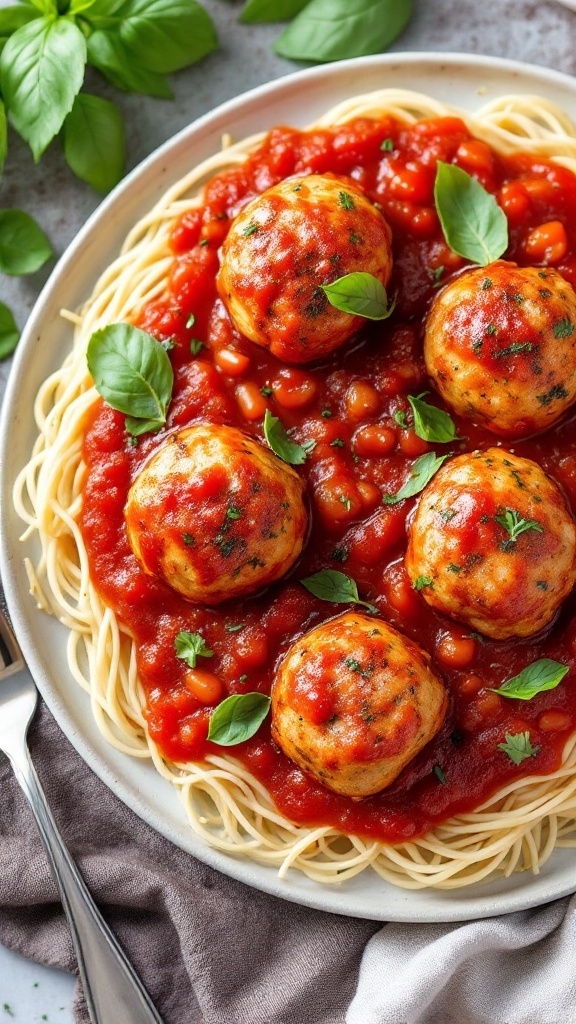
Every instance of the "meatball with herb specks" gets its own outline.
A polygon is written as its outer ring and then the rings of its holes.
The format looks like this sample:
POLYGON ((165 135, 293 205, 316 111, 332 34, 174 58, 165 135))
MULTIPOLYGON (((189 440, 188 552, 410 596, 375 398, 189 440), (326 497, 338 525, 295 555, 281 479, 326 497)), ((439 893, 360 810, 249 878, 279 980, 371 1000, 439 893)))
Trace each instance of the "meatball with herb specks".
POLYGON ((429 655, 380 619, 356 612, 347 612, 314 628, 293 644, 279 667, 272 691, 272 735, 286 755, 323 785, 337 793, 357 799, 376 793, 388 786, 442 726, 447 707, 447 697, 444 685, 431 669, 429 655))
POLYGON ((460 455, 443 466, 423 491, 409 530, 406 567, 413 584, 430 606, 496 639, 531 636, 548 624, 576 581, 576 528, 559 488, 534 461, 515 456, 497 447, 486 451, 460 455))
POLYGON ((307 524, 303 482, 296 472, 273 453, 236 428, 219 425, 197 425, 170 435, 141 471, 129 491, 125 514, 129 543, 144 572, 156 576, 190 600, 212 605, 252 592, 281 578, 293 564, 302 550, 307 524))
POLYGON ((576 292, 557 271, 546 268, 518 267, 510 262, 498 261, 485 267, 465 272, 447 285, 434 301, 427 321, 424 348, 426 367, 443 398, 455 411, 502 437, 524 437, 551 427, 576 398, 576 292))
POLYGON ((235 325, 247 338, 271 351, 276 357, 291 363, 305 363, 322 357, 339 347, 367 322, 364 318, 340 311, 331 305, 322 287, 351 272, 367 272, 377 277, 385 287, 392 271, 391 232, 381 213, 351 179, 331 176, 311 175, 290 178, 269 189, 246 206, 235 219, 222 248, 222 263, 217 282, 220 295, 235 325))

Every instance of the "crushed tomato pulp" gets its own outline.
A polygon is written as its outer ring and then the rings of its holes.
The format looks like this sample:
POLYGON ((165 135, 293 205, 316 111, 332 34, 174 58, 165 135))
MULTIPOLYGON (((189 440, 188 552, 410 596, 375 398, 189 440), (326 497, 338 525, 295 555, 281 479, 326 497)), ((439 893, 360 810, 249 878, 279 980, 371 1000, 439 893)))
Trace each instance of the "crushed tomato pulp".
MULTIPOLYGON (((252 739, 229 750, 268 788, 281 812, 306 826, 323 824, 393 842, 419 836, 454 813, 471 810, 512 779, 557 769, 565 740, 576 728, 576 689, 571 672, 559 687, 526 701, 510 700, 490 691, 539 657, 552 657, 574 668, 576 656, 576 601, 568 599, 551 629, 530 640, 496 644, 433 612, 411 585, 403 566, 407 521, 416 500, 385 506, 381 496, 399 490, 414 459, 430 449, 446 455, 448 445, 431 445, 397 423, 394 413, 411 413, 406 397, 426 390, 421 341, 424 318, 436 289, 466 264, 444 243, 432 197, 437 159, 457 163, 495 193, 510 222, 510 245, 505 257, 524 265, 552 265, 576 286, 576 178, 570 171, 527 153, 503 158, 470 135, 459 118, 440 118, 405 127, 393 121, 360 120, 320 131, 273 130, 243 165, 220 173, 207 184, 203 207, 185 212, 172 231, 173 260, 164 295, 142 311, 138 324, 160 340, 171 339, 175 386, 166 428, 131 445, 122 415, 98 401, 85 430, 84 453, 87 471, 81 524, 95 586, 135 637, 139 669, 147 697, 146 715, 151 735, 167 757, 180 762, 223 751, 206 740, 211 706, 228 693, 269 692, 277 662, 298 635, 346 608, 316 600, 297 581, 322 568, 339 569, 355 579, 362 597, 376 604, 384 618, 429 651, 450 692, 450 710, 442 730, 384 792, 358 802, 333 794, 305 775, 272 744, 267 720, 252 739), (300 472, 307 478, 313 530, 303 555, 289 576, 261 594, 214 609, 193 605, 141 570, 127 543, 123 509, 131 481, 171 430, 202 421, 233 424, 261 439, 265 408, 276 414, 298 442, 317 442, 300 472), (394 271, 388 294, 398 296, 391 320, 370 325, 321 364, 291 368, 237 334, 216 294, 218 250, 234 217, 248 200, 289 175, 315 172, 352 176, 381 207, 393 230, 394 271), (186 686, 186 665, 175 656, 174 639, 179 630, 200 631, 214 657, 199 660, 199 668, 217 676, 223 687, 204 705, 186 686), (508 733, 527 731, 538 754, 517 766, 498 747, 508 733)), ((516 454, 534 459, 561 484, 574 512, 576 508, 576 429, 573 409, 544 435, 512 444, 516 454)), ((490 447, 495 437, 456 417, 459 440, 454 452, 490 447)), ((320 678, 301 699, 320 709, 325 697, 320 678)))

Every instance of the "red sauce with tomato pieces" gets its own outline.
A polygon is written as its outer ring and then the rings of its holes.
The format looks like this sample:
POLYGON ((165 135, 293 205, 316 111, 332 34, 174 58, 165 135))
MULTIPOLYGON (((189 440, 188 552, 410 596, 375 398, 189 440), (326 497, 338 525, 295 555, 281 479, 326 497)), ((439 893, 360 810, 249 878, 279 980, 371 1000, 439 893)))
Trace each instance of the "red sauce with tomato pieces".
MULTIPOLYGON (((343 830, 394 842, 417 837, 454 813, 472 810, 510 780, 557 769, 565 741, 576 728, 576 689, 573 679, 576 649, 576 601, 568 598, 551 628, 529 641, 496 642, 481 638, 432 611, 410 584, 403 566, 407 520, 415 499, 393 506, 382 505, 382 494, 398 491, 414 458, 431 449, 445 455, 447 446, 431 445, 397 423, 394 413, 409 410, 406 396, 426 389, 421 347, 423 321, 436 288, 466 264, 444 242, 432 200, 436 160, 456 162, 496 195, 510 222, 510 244, 506 257, 524 265, 552 265, 576 286, 576 177, 569 171, 528 153, 503 158, 472 137, 458 118, 441 118, 406 127, 392 121, 360 120, 334 128, 306 132, 276 128, 244 165, 218 174, 206 188, 203 208, 183 214, 172 233, 173 261, 164 296, 143 310, 138 324, 160 340, 171 338, 175 388, 166 428, 131 447, 121 415, 99 401, 85 429, 84 456, 88 469, 81 523, 95 586, 133 634, 147 701, 146 715, 151 735, 167 757, 181 762, 223 751, 206 740, 210 712, 186 686, 187 666, 174 655, 174 638, 179 630, 200 631, 214 656, 198 663, 221 680, 223 693, 269 692, 276 664, 297 636, 343 609, 314 598, 297 581, 322 568, 339 569, 355 579, 362 597, 377 605, 383 617, 429 651, 450 692, 450 710, 441 732, 384 792, 358 802, 335 795, 303 774, 271 741, 268 721, 253 738, 231 750, 267 787, 281 812, 305 825, 329 824, 343 830), (123 516, 128 487, 144 463, 172 429, 203 421, 234 424, 261 439, 261 421, 267 407, 299 441, 317 442, 301 472, 306 478, 313 510, 311 539, 290 576, 256 596, 212 609, 193 605, 141 570, 128 545, 123 516), (216 295, 217 252, 232 219, 248 200, 288 175, 315 172, 351 175, 381 207, 393 230, 394 271, 388 294, 397 294, 397 307, 389 321, 367 325, 361 333, 320 364, 290 368, 237 334, 216 295), (526 701, 506 699, 490 691, 540 657, 556 658, 572 670, 560 686, 526 701), (539 754, 517 766, 498 747, 506 734, 527 731, 539 754)), ((576 432, 572 410, 552 430, 513 445, 515 453, 535 460, 557 480, 576 511, 576 432)), ((468 438, 453 447, 459 451, 491 446, 495 437, 455 417, 458 433, 468 438)), ((299 696, 321 721, 328 712, 322 687, 299 696)))

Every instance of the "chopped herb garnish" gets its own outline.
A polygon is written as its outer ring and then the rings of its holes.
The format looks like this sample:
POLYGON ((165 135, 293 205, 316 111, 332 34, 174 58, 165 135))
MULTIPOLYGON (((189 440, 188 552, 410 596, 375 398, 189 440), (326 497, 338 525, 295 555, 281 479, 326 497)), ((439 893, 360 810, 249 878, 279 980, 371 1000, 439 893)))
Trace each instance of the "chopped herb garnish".
POLYGON ((536 586, 538 588, 546 592, 548 588, 548 584, 544 581, 537 581, 536 586))
POLYGON ((433 287, 435 288, 439 287, 442 282, 441 280, 445 271, 445 267, 442 265, 436 268, 430 272, 431 279, 433 283, 433 287))
POLYGON ((349 193, 344 191, 339 191, 339 202, 341 207, 346 210, 352 210, 356 209, 355 203, 349 193))
POLYGON ((420 576, 412 582, 413 589, 419 592, 426 587, 433 587, 433 579, 427 576, 420 576))
POLYGON ((564 317, 554 325, 553 329, 554 337, 557 339, 564 339, 570 337, 574 331, 574 325, 568 317, 564 317))
POLYGON ((401 428, 406 429, 409 427, 406 421, 406 415, 405 411, 401 410, 397 410, 393 415, 394 420, 401 428))
POLYGON ((195 668, 198 656, 207 658, 212 657, 214 652, 208 648, 202 636, 198 633, 191 633, 187 631, 180 631, 177 635, 174 642, 176 656, 180 659, 185 661, 191 668, 195 668))
POLYGON ((521 764, 527 758, 537 756, 540 750, 540 746, 533 747, 531 743, 529 730, 521 733, 515 734, 505 733, 506 742, 497 745, 498 749, 503 752, 517 765, 521 764))
POLYGON ((170 351, 176 347, 176 344, 173 338, 169 338, 164 340, 160 342, 161 346, 163 347, 166 352, 170 351))
POLYGON ((496 515, 493 519, 509 533, 509 540, 503 542, 499 545, 502 551, 513 551, 517 538, 524 532, 531 530, 542 534, 544 531, 542 526, 536 521, 529 519, 522 518, 516 510, 510 509, 506 509, 503 515, 496 515))
POLYGON ((356 659, 352 658, 346 658, 345 661, 346 666, 355 672, 360 673, 363 671, 360 663, 356 659))
POLYGON ((186 327, 187 329, 191 329, 194 325, 196 320, 195 315, 191 313, 186 323, 186 327))
POLYGON ((447 566, 447 571, 457 574, 461 572, 461 566, 456 565, 453 563, 449 563, 447 566))
POLYGON ((349 552, 347 548, 343 547, 338 547, 340 548, 335 548, 332 552, 332 558, 337 561, 341 563, 345 562, 349 556, 349 552))
POLYGON ((331 418, 333 414, 331 410, 327 409, 323 409, 321 412, 321 416, 324 418, 331 418))
POLYGON ((192 546, 195 544, 195 540, 194 536, 189 533, 185 532, 182 536, 184 543, 188 546, 192 546))
POLYGON ((190 343, 190 350, 193 355, 198 355, 203 346, 203 344, 200 340, 196 339, 192 339, 190 343))
POLYGON ((441 518, 446 522, 448 522, 455 517, 457 513, 454 509, 448 509, 440 513, 441 518))
POLYGON ((250 236, 259 230, 259 225, 252 223, 245 228, 242 233, 245 238, 250 236))
POLYGON ((344 440, 340 438, 336 438, 335 440, 330 443, 330 447, 331 446, 339 448, 342 448, 346 445, 344 440))
POLYGON ((209 245, 209 240, 208 238, 204 238, 199 242, 199 246, 201 247, 205 247, 209 245))
POLYGON ((234 506, 230 506, 226 512, 226 519, 237 520, 242 516, 242 510, 234 506))
POLYGON ((234 633, 240 631, 245 627, 245 623, 240 623, 238 624, 228 624, 225 626, 225 630, 230 633, 234 633))
POLYGON ((273 389, 266 385, 263 385, 260 389, 260 393, 265 397, 270 397, 273 393, 273 389))
POLYGON ((380 151, 391 152, 394 150, 394 143, 392 138, 388 137, 381 142, 380 147, 380 151))
POLYGON ((344 495, 340 495, 339 501, 343 504, 347 511, 351 511, 351 499, 348 497, 344 495))
POLYGON ((483 281, 481 286, 482 290, 488 290, 492 287, 493 283, 491 278, 486 277, 483 281))
POLYGON ((522 343, 516 342, 505 348, 493 353, 494 358, 502 358, 514 354, 520 354, 533 352, 539 347, 530 342, 522 343))
POLYGON ((246 674, 241 674, 239 678, 239 682, 243 683, 244 682, 248 679, 248 675, 246 674))
POLYGON ((549 392, 536 396, 538 401, 543 405, 546 406, 556 399, 562 399, 568 397, 568 393, 562 384, 557 384, 552 387, 549 392))
POLYGON ((445 785, 447 782, 446 777, 443 770, 439 765, 434 765, 434 773, 440 782, 445 785))
POLYGON ((493 336, 497 334, 497 328, 495 324, 491 323, 487 325, 486 329, 486 333, 489 335, 493 336))

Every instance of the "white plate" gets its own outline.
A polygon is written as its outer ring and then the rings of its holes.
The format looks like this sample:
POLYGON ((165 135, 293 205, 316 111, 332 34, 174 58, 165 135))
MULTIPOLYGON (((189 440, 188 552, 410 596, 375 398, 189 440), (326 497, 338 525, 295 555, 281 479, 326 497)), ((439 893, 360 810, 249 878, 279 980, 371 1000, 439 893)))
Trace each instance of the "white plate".
POLYGON ((23 527, 12 508, 11 489, 16 472, 27 461, 35 436, 31 410, 39 383, 60 364, 71 344, 71 333, 58 315, 61 308, 75 309, 87 298, 100 272, 112 261, 130 227, 188 169, 219 149, 221 134, 231 132, 236 140, 280 123, 302 126, 351 95, 384 87, 410 88, 469 109, 507 92, 541 93, 576 118, 576 83, 570 77, 545 69, 486 57, 440 54, 397 54, 367 58, 311 69, 258 88, 218 108, 178 134, 130 174, 92 216, 55 269, 32 314, 18 350, 5 401, 0 432, 0 497, 2 508, 2 569, 9 609, 23 650, 47 704, 75 748, 103 781, 146 822, 176 844, 218 870, 259 889, 322 910, 371 919, 417 922, 453 921, 504 913, 539 905, 576 889, 576 867, 572 851, 557 851, 537 877, 527 873, 450 893, 433 891, 410 892, 392 887, 368 871, 337 887, 321 886, 293 871, 286 881, 279 881, 274 869, 219 853, 205 846, 190 829, 175 790, 149 765, 122 755, 105 743, 92 719, 88 699, 71 678, 66 659, 66 630, 57 621, 37 611, 30 596, 22 562, 24 551, 18 539, 23 527))

